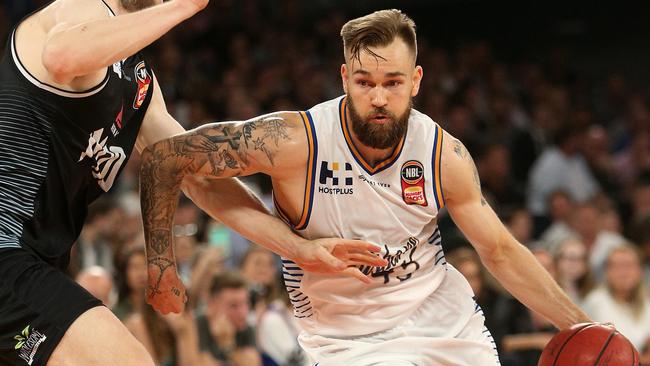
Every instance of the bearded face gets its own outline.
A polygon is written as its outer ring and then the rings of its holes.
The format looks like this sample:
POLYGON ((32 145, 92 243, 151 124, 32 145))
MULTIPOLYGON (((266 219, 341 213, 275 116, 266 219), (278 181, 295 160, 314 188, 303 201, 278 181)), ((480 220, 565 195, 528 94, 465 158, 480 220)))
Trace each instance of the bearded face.
POLYGON ((369 147, 377 149, 385 149, 396 146, 406 133, 412 105, 412 97, 409 101, 407 108, 398 115, 390 111, 383 107, 371 109, 367 115, 363 116, 358 113, 354 105, 352 98, 348 98, 348 107, 354 133, 361 143, 369 147))
POLYGON ((121 6, 128 12, 133 12, 144 9, 157 4, 162 1, 158 0, 120 0, 121 6))

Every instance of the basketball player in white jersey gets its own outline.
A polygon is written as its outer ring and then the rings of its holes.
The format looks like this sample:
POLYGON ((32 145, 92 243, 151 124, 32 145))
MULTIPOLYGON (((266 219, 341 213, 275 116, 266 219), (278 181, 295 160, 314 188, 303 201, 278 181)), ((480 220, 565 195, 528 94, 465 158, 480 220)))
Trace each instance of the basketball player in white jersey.
MULTIPOLYGON (((56 0, 23 19, 14 30, 0 64, 0 365, 131 366, 153 365, 153 360, 114 315, 95 298, 65 275, 71 247, 78 236, 86 216, 88 204, 110 189, 135 147, 139 150, 161 139, 184 131, 168 112, 153 72, 139 51, 176 25, 204 8, 209 0, 116 0, 56 0)), ((359 270, 346 268, 344 260, 352 252, 369 264, 383 261, 367 251, 368 243, 331 239, 307 242, 290 231, 282 221, 269 214, 256 198, 235 180, 213 181, 191 178, 185 183, 194 190, 193 199, 202 207, 249 238, 296 260, 312 270, 341 273, 366 280, 359 270)), ((158 258, 147 267, 152 279, 147 300, 161 312, 180 311, 186 294, 173 265, 158 258), (158 291, 163 287, 174 291, 158 291)), ((147 248, 151 251, 162 250, 163 244, 147 248)), ((190 364, 202 364, 198 361, 186 361, 190 364)))
POLYGON ((562 329, 590 319, 572 303, 526 248, 512 237, 483 198, 475 165, 463 144, 422 113, 412 109, 411 99, 417 94, 424 71, 416 63, 416 35, 413 21, 397 10, 384 10, 350 21, 341 28, 345 59, 340 71, 346 95, 318 105, 305 112, 277 112, 247 121, 210 124, 153 145, 143 155, 141 188, 145 229, 151 239, 170 228, 182 177, 187 174, 199 174, 211 177, 231 177, 263 172, 272 178, 277 213, 305 238, 327 237, 358 238, 375 243, 388 263, 380 267, 357 267, 372 279, 369 285, 340 276, 307 273, 289 259, 284 261, 284 279, 302 329, 299 341, 317 365, 442 365, 491 366, 499 363, 495 346, 468 283, 456 269, 446 263, 436 220, 440 209, 445 205, 456 223, 477 250, 487 268, 514 296, 562 329))

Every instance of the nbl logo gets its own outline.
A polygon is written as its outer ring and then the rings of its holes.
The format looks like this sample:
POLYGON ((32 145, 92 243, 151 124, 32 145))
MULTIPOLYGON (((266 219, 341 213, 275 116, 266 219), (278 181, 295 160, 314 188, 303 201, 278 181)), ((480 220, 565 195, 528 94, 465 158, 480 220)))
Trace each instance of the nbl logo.
POLYGON ((426 197, 425 185, 424 168, 423 164, 415 160, 410 160, 403 164, 401 171, 401 175, 402 197, 405 203, 409 205, 415 205, 426 206, 428 205, 426 197))
POLYGON ((318 189, 319 193, 332 194, 353 194, 353 188, 337 188, 341 186, 353 186, 352 168, 351 164, 346 162, 342 164, 335 162, 330 163, 326 161, 322 161, 321 164, 319 181, 320 185, 318 189), (323 185, 330 186, 334 186, 334 188, 327 187, 323 187, 323 185))

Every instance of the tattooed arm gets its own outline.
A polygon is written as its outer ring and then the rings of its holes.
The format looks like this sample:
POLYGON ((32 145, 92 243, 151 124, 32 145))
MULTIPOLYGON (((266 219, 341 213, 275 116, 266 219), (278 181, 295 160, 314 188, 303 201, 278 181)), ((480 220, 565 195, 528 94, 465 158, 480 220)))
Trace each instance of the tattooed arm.
POLYGON ((247 121, 210 124, 156 143, 146 148, 142 156, 141 177, 141 202, 146 243, 149 277, 147 301, 163 313, 180 311, 186 298, 183 286, 176 273, 172 242, 171 228, 182 182, 186 176, 186 192, 211 215, 220 217, 228 226, 234 226, 248 238, 283 256, 293 260, 305 270, 329 273, 341 273, 368 282, 368 278, 355 267, 347 267, 348 264, 385 265, 385 261, 370 253, 378 249, 372 244, 346 239, 326 238, 309 241, 300 238, 278 219, 268 214, 258 200, 235 180, 226 180, 217 183, 214 178, 236 177, 261 172, 271 176, 276 181, 286 177, 305 174, 308 147, 302 119, 298 113, 284 112, 269 115, 247 121), (213 189, 219 189, 230 194, 215 195, 213 189))
POLYGON ((537 261, 530 251, 516 240, 508 231, 482 196, 479 177, 474 161, 463 144, 452 136, 445 132, 443 142, 441 174, 443 192, 448 210, 454 221, 476 249, 486 267, 503 286, 525 305, 547 318, 558 328, 563 329, 577 323, 590 321, 586 314, 575 305, 561 289, 550 275, 537 261))
POLYGON ((306 158, 301 159, 301 154, 289 154, 293 142, 295 148, 300 148, 300 132, 305 140, 305 135, 294 115, 287 113, 266 116, 243 122, 209 124, 151 145, 143 151, 140 183, 141 199, 148 265, 149 283, 147 291, 147 300, 158 310, 164 313, 180 311, 186 298, 185 290, 176 273, 171 230, 182 181, 185 176, 190 175, 217 177, 231 177, 262 172, 270 173, 276 163, 274 174, 282 174, 283 170, 298 167, 306 158), (289 148, 283 154, 279 151, 282 144, 287 144, 289 148))

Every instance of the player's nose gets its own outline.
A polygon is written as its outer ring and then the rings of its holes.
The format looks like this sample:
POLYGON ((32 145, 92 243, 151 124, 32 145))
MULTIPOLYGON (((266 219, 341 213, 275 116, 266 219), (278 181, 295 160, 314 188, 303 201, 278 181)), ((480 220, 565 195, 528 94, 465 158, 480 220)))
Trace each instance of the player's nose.
POLYGON ((388 102, 387 97, 386 90, 381 86, 376 86, 371 92, 371 102, 373 106, 377 108, 386 106, 388 102))

